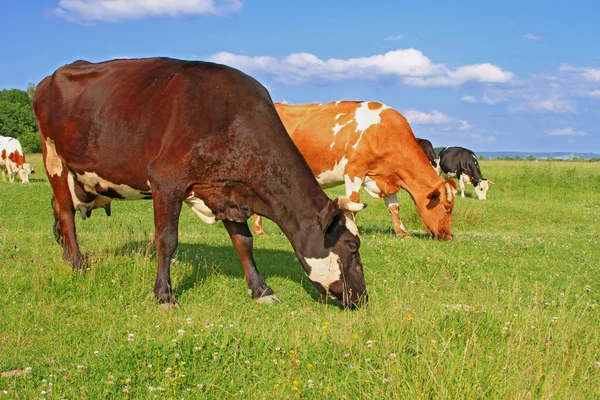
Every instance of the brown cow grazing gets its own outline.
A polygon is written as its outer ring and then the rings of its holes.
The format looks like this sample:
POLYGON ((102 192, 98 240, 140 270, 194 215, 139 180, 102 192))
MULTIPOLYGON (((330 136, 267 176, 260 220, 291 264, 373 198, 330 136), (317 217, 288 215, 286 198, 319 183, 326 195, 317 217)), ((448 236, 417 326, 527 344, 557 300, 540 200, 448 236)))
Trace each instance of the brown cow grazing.
MULTIPOLYGON (((453 202, 456 183, 452 180, 443 181, 432 168, 427 157, 419 145, 407 121, 400 113, 381 103, 344 101, 326 104, 293 105, 276 104, 277 111, 292 139, 304 156, 321 186, 327 188, 345 184, 346 193, 353 202, 359 202, 359 192, 362 186, 371 196, 383 198, 390 213, 397 236, 404 237, 409 233, 399 219, 397 193, 402 187, 407 190, 415 203, 422 222, 428 233, 435 238, 452 239, 451 233, 453 202)), ((260 218, 256 218, 254 225, 255 234, 263 234, 260 218)))
POLYGON ((321 292, 339 298, 341 306, 353 308, 367 299, 361 259, 358 253, 360 242, 355 223, 344 215, 344 210, 357 210, 363 207, 344 198, 330 200, 319 186, 302 156, 287 134, 266 89, 252 78, 233 68, 211 63, 156 58, 148 59, 115 60, 94 64, 82 60, 60 68, 37 86, 34 98, 34 109, 42 141, 44 162, 54 194, 55 231, 65 259, 70 260, 74 269, 82 269, 85 265, 77 243, 74 218, 76 209, 89 210, 106 205, 113 199, 152 199, 154 207, 155 239, 158 265, 154 294, 160 303, 177 307, 170 282, 170 262, 178 243, 178 222, 182 204, 186 203, 205 222, 223 221, 243 266, 246 280, 253 297, 259 302, 278 302, 277 298, 262 278, 253 260, 253 239, 247 224, 247 218, 255 212, 276 222, 289 239, 309 279, 321 292))

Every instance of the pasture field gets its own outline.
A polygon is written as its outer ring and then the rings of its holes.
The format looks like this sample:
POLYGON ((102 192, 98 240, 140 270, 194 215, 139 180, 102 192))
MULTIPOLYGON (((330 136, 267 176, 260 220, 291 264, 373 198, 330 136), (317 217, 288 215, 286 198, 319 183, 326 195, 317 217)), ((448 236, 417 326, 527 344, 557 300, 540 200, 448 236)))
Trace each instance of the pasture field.
MULTIPOLYGON (((110 399, 114 398, 293 399, 420 399, 424 398, 473 399, 589 399, 600 397, 600 163, 480 161, 485 176, 494 181, 486 201, 477 201, 471 185, 466 199, 458 198, 454 212, 453 243, 428 239, 408 194, 400 193, 401 215, 413 237, 397 240, 383 202, 362 194, 369 207, 356 218, 362 237, 361 252, 370 299, 368 307, 355 311, 340 310, 334 302, 323 302, 307 280, 288 242, 273 222, 265 221, 266 238, 255 238, 255 258, 263 275, 282 302, 276 305, 260 305, 249 299, 241 265, 222 225, 206 226, 186 207, 182 210, 179 245, 172 268, 173 285, 181 310, 163 310, 148 296, 153 288, 156 269, 151 202, 113 202, 111 218, 98 209, 86 222, 76 216, 81 249, 87 256, 90 269, 85 274, 72 273, 52 235, 51 191, 38 154, 28 158, 37 171, 29 185, 0 183, 0 399, 110 399)), ((339 188, 327 192, 331 197, 344 192, 339 188)))

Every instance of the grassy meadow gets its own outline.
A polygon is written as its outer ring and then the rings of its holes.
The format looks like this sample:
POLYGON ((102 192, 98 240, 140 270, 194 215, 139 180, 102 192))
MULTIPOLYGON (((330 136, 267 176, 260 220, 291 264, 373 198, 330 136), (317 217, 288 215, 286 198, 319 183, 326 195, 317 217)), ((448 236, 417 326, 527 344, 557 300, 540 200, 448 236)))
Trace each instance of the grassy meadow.
MULTIPOLYGON (((182 308, 175 310, 160 309, 151 297, 157 264, 153 242, 152 202, 113 202, 111 218, 98 209, 86 222, 77 215, 78 240, 91 268, 84 274, 74 273, 63 259, 52 234, 51 192, 39 154, 27 157, 37 170, 29 185, 0 183, 0 399, 110 399, 114 398, 293 399, 421 399, 425 398, 474 399, 585 399, 600 398, 600 163, 501 161, 480 161, 484 176, 494 181, 486 201, 477 201, 472 186, 467 187, 467 199, 457 198, 454 214, 454 242, 428 240, 408 193, 400 193, 401 218, 413 237, 396 239, 384 202, 364 194, 362 198, 370 206, 356 217, 362 238, 361 252, 370 299, 368 307, 355 311, 343 311, 334 303, 323 302, 307 280, 288 242, 273 222, 265 221, 266 238, 255 238, 255 259, 266 281, 282 301, 275 305, 259 305, 250 299, 238 257, 222 224, 206 226, 185 206, 181 214, 180 243, 171 269, 175 294, 182 308)), ((331 196, 344 193, 340 187, 327 192, 331 196)))

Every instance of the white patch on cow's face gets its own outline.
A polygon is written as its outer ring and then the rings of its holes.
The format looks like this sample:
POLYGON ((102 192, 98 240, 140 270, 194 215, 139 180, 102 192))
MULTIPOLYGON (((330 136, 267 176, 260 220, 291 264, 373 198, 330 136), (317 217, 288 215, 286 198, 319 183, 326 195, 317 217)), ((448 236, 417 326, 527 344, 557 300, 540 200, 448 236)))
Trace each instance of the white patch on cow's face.
POLYGON ((46 142, 46 153, 45 166, 47 171, 49 175, 53 177, 62 175, 63 169, 62 162, 58 156, 54 142, 54 141, 47 137, 46 142))
POLYGON ((194 212, 202 221, 208 224, 213 224, 217 221, 213 213, 206 205, 204 201, 194 196, 190 196, 184 201, 194 212))
POLYGON ((481 180, 477 186, 475 186, 475 191, 480 201, 481 200, 486 200, 486 195, 489 188, 489 185, 488 180, 481 180))
POLYGON ((351 218, 346 215, 344 215, 345 219, 345 225, 348 230, 354 235, 358 237, 359 237, 359 232, 356 224, 351 218))
POLYGON ((326 188, 337 186, 344 183, 344 173, 345 167, 348 161, 345 157, 341 157, 343 158, 334 166, 332 170, 328 171, 324 171, 319 174, 316 178, 318 182, 321 187, 326 188))
POLYGON ((365 131, 370 127, 375 124, 379 124, 381 120, 380 113, 389 107, 382 105, 381 107, 374 110, 369 109, 369 102, 363 102, 360 107, 357 108, 355 112, 355 119, 357 126, 355 131, 360 132, 360 136, 356 142, 352 147, 356 150, 363 136, 365 131))
POLYGON ((127 200, 137 200, 145 198, 149 195, 142 192, 147 192, 150 190, 138 190, 124 184, 115 184, 101 177, 93 172, 85 172, 82 174, 76 174, 76 179, 83 184, 85 191, 96 194, 98 193, 96 187, 99 186, 101 192, 111 189, 127 200))
POLYGON ((22 183, 29 183, 29 175, 32 173, 33 169, 31 165, 32 164, 24 163, 18 169, 18 173, 22 183))
POLYGON ((304 258, 305 262, 310 266, 311 270, 308 277, 311 281, 319 283, 327 290, 335 282, 341 279, 341 273, 339 256, 331 251, 328 256, 324 258, 304 258))
POLYGON ((377 185, 376 181, 371 178, 367 176, 364 180, 363 186, 368 194, 375 198, 379 198, 381 194, 381 190, 377 185))

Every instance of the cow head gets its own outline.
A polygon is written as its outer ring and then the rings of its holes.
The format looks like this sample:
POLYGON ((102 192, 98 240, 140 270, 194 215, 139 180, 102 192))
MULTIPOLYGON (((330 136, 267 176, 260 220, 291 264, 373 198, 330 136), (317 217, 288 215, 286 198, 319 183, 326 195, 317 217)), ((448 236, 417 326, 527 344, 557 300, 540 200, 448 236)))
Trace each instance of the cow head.
MULTIPOLYGON (((426 199, 425 212, 419 212, 423 224, 431 236, 438 239, 452 240, 452 214, 457 185, 453 179, 448 179, 427 195, 426 199)), ((421 206, 418 202, 416 206, 421 206)))
POLYGON ((35 173, 35 171, 32 165, 28 163, 24 163, 18 167, 17 172, 23 184, 24 183, 29 183, 29 175, 33 173, 35 173))
POLYGON ((485 179, 480 181, 474 186, 476 195, 478 196, 479 200, 486 200, 486 195, 489 188, 489 183, 491 183, 489 180, 485 179))
POLYGON ((317 246, 311 252, 319 255, 315 257, 302 257, 302 264, 311 282, 322 294, 331 296, 339 300, 341 306, 345 308, 354 308, 359 305, 366 303, 367 299, 362 263, 359 252, 360 242, 358 230, 353 220, 344 213, 347 212, 357 212, 365 208, 365 204, 355 203, 343 197, 338 197, 319 213, 319 224, 322 230, 324 240, 323 247, 317 246))

